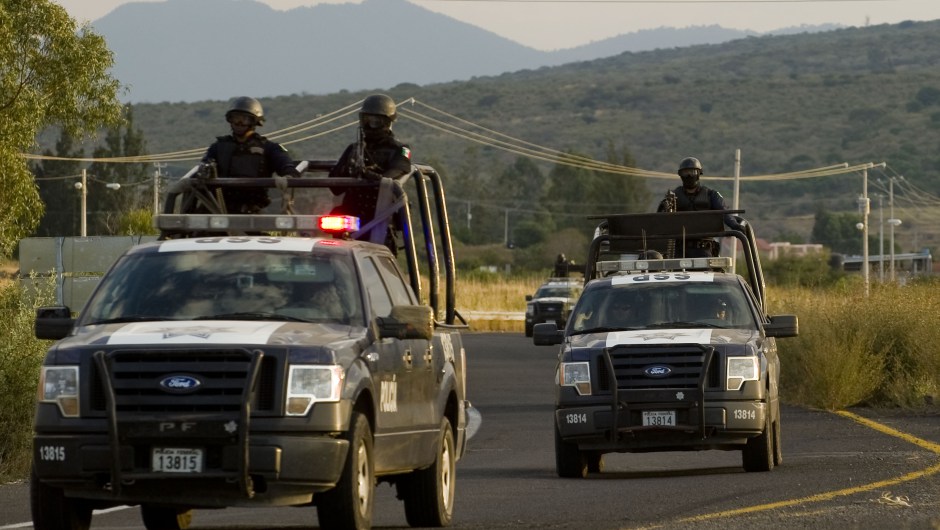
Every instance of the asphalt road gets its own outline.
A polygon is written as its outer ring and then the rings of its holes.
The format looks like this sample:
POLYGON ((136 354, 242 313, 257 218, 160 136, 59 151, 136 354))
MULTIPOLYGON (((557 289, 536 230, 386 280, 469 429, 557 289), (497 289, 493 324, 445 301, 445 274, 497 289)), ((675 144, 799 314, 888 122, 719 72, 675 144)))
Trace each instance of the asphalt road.
MULTIPOLYGON (((904 414, 861 409, 839 414, 793 407, 783 408, 784 464, 770 473, 744 473, 739 452, 720 451, 607 455, 605 471, 582 480, 560 479, 555 474, 551 416, 555 355, 555 347, 535 347, 520 334, 465 334, 469 376, 469 397, 483 420, 458 466, 456 511, 453 529, 537 528, 542 529, 701 528, 940 529, 940 413, 904 414)), ((314 508, 197 510, 192 528, 215 529, 273 529, 317 527, 314 508)), ((0 530, 31 527, 26 484, 0 485, 0 530)), ((403 508, 388 485, 380 485, 375 514, 375 528, 407 528, 403 508)), ((94 515, 93 528, 142 528, 136 508, 122 508, 94 515)))

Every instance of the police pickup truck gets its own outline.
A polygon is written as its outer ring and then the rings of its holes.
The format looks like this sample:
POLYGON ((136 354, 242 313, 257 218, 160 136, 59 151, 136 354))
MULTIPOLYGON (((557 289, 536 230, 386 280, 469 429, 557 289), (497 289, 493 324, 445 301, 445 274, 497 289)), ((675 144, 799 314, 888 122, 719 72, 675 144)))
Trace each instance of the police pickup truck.
POLYGON ((421 301, 386 245, 329 235, 359 232, 357 219, 344 216, 208 214, 162 214, 155 219, 165 236, 187 234, 133 247, 113 265, 76 319, 67 307, 44 307, 37 311, 36 336, 55 340, 43 362, 35 419, 31 498, 35 529, 89 528, 93 510, 118 505, 139 505, 146 529, 187 528, 193 509, 238 506, 316 506, 320 528, 367 528, 371 525, 376 482, 394 484, 410 526, 447 526, 453 517, 456 463, 466 449, 466 362, 458 324, 436 321, 436 309, 421 301))
POLYGON ((765 305, 764 285, 751 227, 745 222, 736 230, 725 229, 720 211, 609 216, 590 247, 588 265, 589 280, 563 331, 551 323, 535 325, 534 342, 541 345, 561 345, 556 376, 555 437, 556 471, 560 477, 582 477, 602 470, 604 453, 698 450, 740 450, 745 471, 768 471, 782 462, 778 355, 775 338, 797 335, 797 318, 792 315, 768 316, 765 305), (692 238, 733 238, 742 244, 747 275, 735 274, 732 256, 688 257, 680 254, 692 238))

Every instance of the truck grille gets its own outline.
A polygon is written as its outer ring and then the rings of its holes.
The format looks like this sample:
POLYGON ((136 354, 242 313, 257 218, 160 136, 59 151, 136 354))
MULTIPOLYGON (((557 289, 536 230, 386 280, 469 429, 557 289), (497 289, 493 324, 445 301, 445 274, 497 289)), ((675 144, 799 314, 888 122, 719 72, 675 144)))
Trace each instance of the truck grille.
MULTIPOLYGON (((704 366, 708 357, 706 348, 698 345, 679 345, 626 346, 613 347, 608 350, 615 373, 618 389, 699 389, 699 382, 706 370, 705 389, 718 389, 720 381, 717 362, 711 362, 709 366, 704 366), (646 369, 653 366, 666 366, 670 371, 667 376, 654 377, 646 373, 646 369)), ((602 391, 610 391, 610 372, 603 353, 595 358, 595 367, 597 375, 597 387, 602 391)))
MULTIPOLYGON (((248 349, 228 349, 144 351, 124 350, 112 351, 109 356, 110 383, 114 390, 116 412, 156 413, 160 412, 192 413, 236 412, 242 409, 245 396, 252 398, 251 410, 256 413, 273 412, 277 402, 279 363, 277 357, 265 351, 254 392, 245 392, 249 382, 252 354, 248 349), (169 391, 160 384, 166 377, 182 374, 197 379, 201 383, 197 389, 183 393, 169 391)), ((92 376, 90 392, 90 406, 93 413, 105 413, 107 404, 101 375, 97 366, 91 362, 92 376)))
POLYGON ((535 310, 538 315, 544 317, 560 317, 563 312, 563 302, 537 302, 535 310))

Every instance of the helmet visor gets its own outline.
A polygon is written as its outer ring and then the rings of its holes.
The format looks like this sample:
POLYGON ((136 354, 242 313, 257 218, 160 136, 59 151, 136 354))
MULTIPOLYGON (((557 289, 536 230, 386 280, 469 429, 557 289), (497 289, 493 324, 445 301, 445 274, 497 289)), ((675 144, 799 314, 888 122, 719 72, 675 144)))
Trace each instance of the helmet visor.
POLYGON ((360 114, 360 123, 363 128, 369 130, 386 129, 390 127, 392 121, 387 117, 374 114, 360 114))
POLYGON ((235 111, 228 114, 227 119, 230 124, 235 126, 248 127, 252 126, 256 124, 256 118, 248 113, 240 112, 235 111))

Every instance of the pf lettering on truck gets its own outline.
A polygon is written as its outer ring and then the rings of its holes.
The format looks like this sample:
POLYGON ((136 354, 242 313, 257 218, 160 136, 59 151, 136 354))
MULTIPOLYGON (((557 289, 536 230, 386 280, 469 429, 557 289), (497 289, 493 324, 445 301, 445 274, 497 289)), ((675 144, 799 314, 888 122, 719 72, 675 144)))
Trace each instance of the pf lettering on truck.
MULTIPOLYGON (((394 484, 410 526, 447 526, 452 520, 456 496, 456 464, 467 448, 466 358, 459 331, 466 326, 454 308, 454 275, 446 215, 424 215, 418 228, 413 226, 402 185, 417 183, 423 215, 444 203, 443 189, 432 167, 419 166, 401 179, 378 182, 323 178, 331 163, 304 163, 308 175, 289 180, 287 189, 322 190, 338 186, 382 186, 390 200, 377 220, 388 223, 392 216, 403 234, 404 268, 386 243, 372 242, 355 217, 274 213, 232 215, 199 200, 198 190, 216 183, 195 182, 175 187, 184 197, 170 196, 165 213, 155 218, 162 240, 132 247, 111 267, 76 318, 67 306, 47 307, 37 310, 36 336, 55 340, 43 362, 34 425, 34 457, 30 487, 35 529, 90 528, 93 510, 120 505, 139 505, 146 529, 187 528, 193 509, 238 506, 316 506, 320 528, 370 528, 376 483, 394 484), (432 292, 421 293, 414 229, 436 244, 425 246, 432 292), (444 257, 445 304, 439 308, 439 251, 444 257)), ((217 184, 274 186, 273 179, 228 179, 217 184)))

